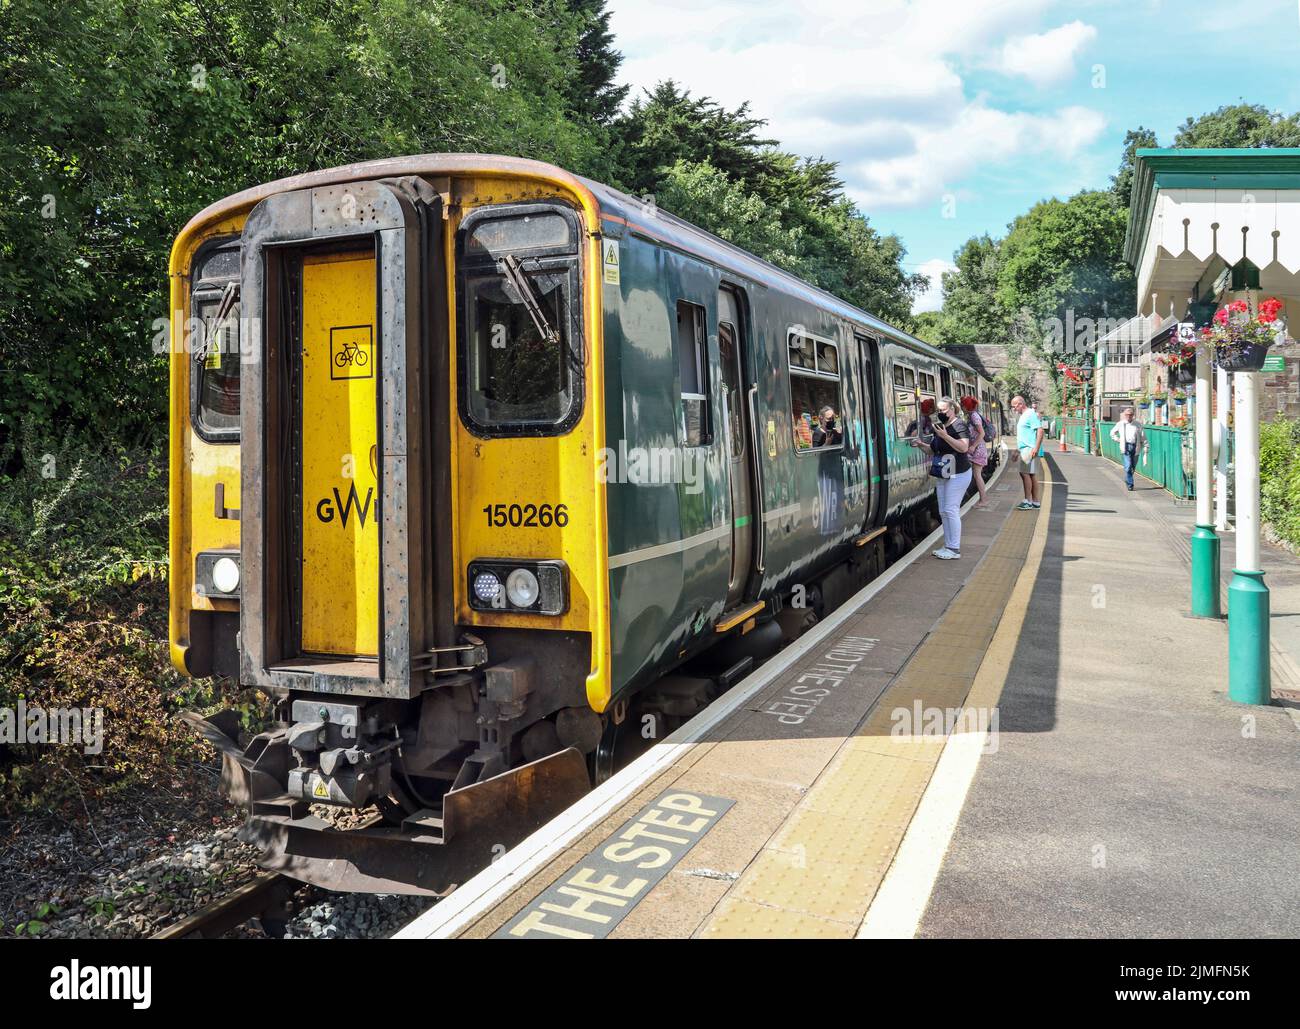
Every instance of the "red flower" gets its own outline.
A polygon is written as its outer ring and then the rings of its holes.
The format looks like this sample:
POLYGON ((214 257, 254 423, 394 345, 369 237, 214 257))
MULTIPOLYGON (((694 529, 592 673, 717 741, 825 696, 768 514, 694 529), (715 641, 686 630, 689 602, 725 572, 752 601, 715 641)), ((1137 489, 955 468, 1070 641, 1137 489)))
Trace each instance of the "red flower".
POLYGON ((1227 323, 1228 317, 1228 308, 1220 308, 1216 313, 1213 320, 1218 324, 1222 325, 1227 323))
POLYGON ((1249 307, 1247 301, 1243 300, 1235 300, 1229 306, 1229 311, 1236 313, 1244 313, 1248 311, 1249 307))
POLYGON ((1260 302, 1259 307, 1259 321, 1266 324, 1274 322, 1283 306, 1282 302, 1275 298, 1269 298, 1260 302))

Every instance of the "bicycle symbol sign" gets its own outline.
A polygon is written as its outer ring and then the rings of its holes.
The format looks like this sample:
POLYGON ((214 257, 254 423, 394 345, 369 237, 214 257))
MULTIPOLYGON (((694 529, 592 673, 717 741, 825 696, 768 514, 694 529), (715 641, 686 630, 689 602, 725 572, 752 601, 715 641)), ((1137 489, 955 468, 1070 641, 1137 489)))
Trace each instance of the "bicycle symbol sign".
POLYGON ((354 326, 332 327, 330 331, 330 374, 332 379, 373 378, 373 328, 370 324, 354 326))

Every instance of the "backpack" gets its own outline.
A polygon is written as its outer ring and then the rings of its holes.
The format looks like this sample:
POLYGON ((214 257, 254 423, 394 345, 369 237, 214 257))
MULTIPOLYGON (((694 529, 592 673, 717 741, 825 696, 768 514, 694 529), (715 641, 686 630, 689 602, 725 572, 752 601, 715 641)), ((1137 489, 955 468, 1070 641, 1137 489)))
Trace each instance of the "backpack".
POLYGON ((981 413, 975 411, 975 415, 979 420, 981 425, 982 433, 985 442, 992 444, 997 441, 996 431, 988 419, 981 413))

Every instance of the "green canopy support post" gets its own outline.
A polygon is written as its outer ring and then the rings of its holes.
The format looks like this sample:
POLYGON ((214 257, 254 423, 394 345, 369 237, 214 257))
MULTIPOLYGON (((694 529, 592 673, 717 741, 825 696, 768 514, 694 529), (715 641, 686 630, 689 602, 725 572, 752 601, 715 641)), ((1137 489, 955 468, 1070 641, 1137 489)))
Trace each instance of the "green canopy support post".
POLYGON ((1236 475, 1236 519, 1237 537, 1234 576, 1229 588, 1229 699, 1243 704, 1265 704, 1271 701, 1269 594, 1260 565, 1260 481, 1258 385, 1259 372, 1235 372, 1235 379, 1236 475))

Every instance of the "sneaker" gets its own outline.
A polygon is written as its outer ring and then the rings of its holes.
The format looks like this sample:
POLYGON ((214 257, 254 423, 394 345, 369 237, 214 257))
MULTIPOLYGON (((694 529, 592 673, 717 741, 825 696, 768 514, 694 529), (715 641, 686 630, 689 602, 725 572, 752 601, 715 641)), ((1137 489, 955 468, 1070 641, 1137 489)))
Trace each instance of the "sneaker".
POLYGON ((951 560, 960 559, 960 553, 945 547, 933 552, 933 556, 942 560, 951 560))
POLYGON ((1031 501, 1026 500, 1021 502, 1016 506, 1015 510, 1031 510, 1034 506, 1031 501))
POLYGON ((1032 509, 1041 509, 1041 502, 1032 502, 1030 505, 1032 509))

